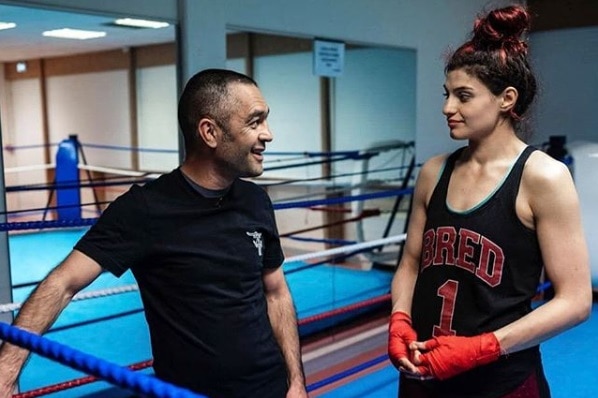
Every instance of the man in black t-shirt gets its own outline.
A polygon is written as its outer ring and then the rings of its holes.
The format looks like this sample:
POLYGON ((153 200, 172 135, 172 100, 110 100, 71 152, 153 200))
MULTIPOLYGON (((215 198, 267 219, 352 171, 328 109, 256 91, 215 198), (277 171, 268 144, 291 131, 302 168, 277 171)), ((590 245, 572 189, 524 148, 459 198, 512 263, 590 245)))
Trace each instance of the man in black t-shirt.
MULTIPOLYGON (((75 294, 93 281, 106 269, 118 277, 130 268, 138 283, 150 332, 156 377, 212 398, 307 398, 294 306, 281 266, 284 260, 271 202, 263 189, 241 178, 259 176, 263 171, 263 153, 272 136, 267 123, 269 108, 255 82, 247 76, 232 71, 212 69, 200 72, 190 79, 179 101, 178 118, 184 137, 186 158, 180 167, 143 186, 134 186, 110 205, 97 222, 75 246, 74 250, 40 284, 24 304, 13 325, 41 334, 46 331, 75 294)), ((0 350, 0 398, 10 397, 28 351, 5 343, 0 350)))

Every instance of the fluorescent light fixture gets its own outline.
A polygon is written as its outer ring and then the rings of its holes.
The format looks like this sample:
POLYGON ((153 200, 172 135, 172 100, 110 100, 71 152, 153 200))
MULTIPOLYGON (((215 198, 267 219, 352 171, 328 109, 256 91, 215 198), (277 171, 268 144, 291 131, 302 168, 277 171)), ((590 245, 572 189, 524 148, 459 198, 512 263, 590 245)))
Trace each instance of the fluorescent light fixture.
POLYGON ((134 27, 143 28, 162 28, 170 26, 168 23, 148 20, 128 18, 122 18, 114 21, 115 24, 118 25, 134 27))
POLYGON ((16 23, 8 22, 0 22, 0 30, 2 30, 14 28, 16 27, 16 23))
POLYGON ((106 36, 106 33, 101 31, 92 31, 82 30, 67 28, 52 30, 43 32, 43 36, 50 37, 69 39, 74 39, 83 40, 103 37, 106 36))

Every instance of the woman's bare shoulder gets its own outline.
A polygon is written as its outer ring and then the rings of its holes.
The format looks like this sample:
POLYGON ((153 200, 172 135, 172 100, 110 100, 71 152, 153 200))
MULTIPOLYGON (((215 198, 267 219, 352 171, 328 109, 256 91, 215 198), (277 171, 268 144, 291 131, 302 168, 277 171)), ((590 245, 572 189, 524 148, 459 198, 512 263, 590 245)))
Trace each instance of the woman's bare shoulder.
POLYGON ((571 180, 571 175, 569 170, 564 163, 551 157, 543 151, 536 151, 531 154, 525 166, 524 173, 524 182, 540 188, 544 187, 546 188, 563 183, 565 181, 571 180))
POLYGON ((416 189, 422 196, 422 198, 429 198, 431 193, 439 179, 449 154, 440 154, 432 157, 425 161, 418 174, 416 189))

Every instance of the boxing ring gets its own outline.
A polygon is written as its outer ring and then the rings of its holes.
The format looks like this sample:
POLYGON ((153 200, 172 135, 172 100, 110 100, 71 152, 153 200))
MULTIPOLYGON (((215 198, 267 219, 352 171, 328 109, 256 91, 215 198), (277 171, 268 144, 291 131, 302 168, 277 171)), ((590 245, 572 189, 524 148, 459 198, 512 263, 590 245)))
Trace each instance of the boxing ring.
MULTIPOLYGON (((406 199, 410 195, 415 165, 411 159, 401 158, 399 166, 371 168, 372 159, 390 148, 399 148, 405 156, 405 144, 394 144, 384 148, 334 153, 313 153, 277 154, 278 159, 266 162, 266 174, 255 181, 267 189, 272 198, 286 255, 283 268, 296 305, 308 387, 310 397, 357 398, 397 396, 398 374, 387 359, 386 350, 390 283, 404 234, 404 212, 406 199), (338 168, 336 176, 301 175, 290 178, 279 171, 334 162, 351 162, 351 166, 338 168), (390 174, 401 176, 389 184, 384 178, 371 177, 390 174), (328 232, 341 227, 340 235, 328 232)), ((2 323, 0 335, 24 345, 34 344, 35 349, 20 378, 20 398, 131 397, 131 391, 159 397, 199 397, 167 386, 155 386, 143 378, 152 375, 150 341, 135 281, 129 271, 119 279, 105 273, 76 296, 43 338, 23 335, 2 323), (76 350, 65 355, 59 348, 76 350), (94 360, 110 362, 96 364, 94 360)), ((154 178, 156 174, 139 172, 130 176, 117 176, 115 170, 83 164, 77 172, 65 175, 50 188, 56 192, 55 204, 47 209, 26 210, 27 218, 16 212, 8 214, 10 221, 2 225, 2 230, 9 231, 13 302, 0 305, 1 312, 18 311, 19 305, 48 271, 61 261, 103 208, 122 188, 99 198, 93 188, 125 186, 154 178), (94 170, 114 176, 80 181, 78 177, 94 170), (78 186, 70 185, 76 176, 78 186)), ((588 350, 595 347, 598 310, 595 303, 591 320, 543 344, 542 348, 547 376, 555 398, 598 396, 598 382, 595 374, 598 358, 588 350)))
MULTIPOLYGON (((122 366, 141 363, 150 358, 149 338, 141 309, 141 303, 136 290, 131 289, 118 294, 109 294, 91 299, 74 301, 67 307, 54 326, 45 336, 100 358, 106 358, 122 366)), ((397 373, 385 356, 386 323, 379 322, 373 326, 347 338, 348 343, 343 346, 341 338, 328 345, 304 352, 307 377, 311 397, 339 398, 396 396, 398 385, 397 373), (353 357, 341 354, 360 344, 373 353, 370 358, 356 364, 353 357), (335 360, 340 358, 346 363, 338 365, 333 374, 326 374, 311 362, 335 360), (314 358, 314 353, 321 358, 314 358)), ((351 317, 357 311, 380 299, 376 304, 383 305, 390 281, 390 273, 384 270, 345 270, 332 265, 308 268, 294 273, 291 271, 310 264, 302 261, 285 264, 289 285, 295 298, 303 341, 317 329, 328 327, 316 322, 334 323, 339 321, 325 315, 338 309, 335 317, 351 317), (334 277, 334 283, 345 285, 345 292, 331 285, 334 277)), ((598 395, 598 386, 595 373, 598 360, 588 349, 588 342, 598 342, 595 331, 598 326, 598 306, 594 305, 591 320, 544 343, 542 347, 546 373, 553 392, 553 397, 589 397, 598 395)), ((130 392, 114 388, 109 382, 96 382, 78 386, 78 381, 86 374, 34 354, 21 375, 21 391, 32 392, 47 387, 46 396, 59 398, 78 397, 130 397, 130 392)), ((17 266, 23 269, 15 269, 15 303, 24 298, 32 287, 31 282, 43 277, 47 270, 40 266, 39 252, 52 261, 60 261, 62 248, 68 250, 85 229, 74 229, 66 231, 58 230, 11 236, 11 253, 23 260, 30 258, 17 266)), ((94 292, 135 284, 129 273, 117 280, 109 275, 103 275, 83 292, 94 292)), ((151 375, 151 368, 141 368, 138 372, 151 375)))
MULTIPOLYGON (((372 157, 378 154, 371 151, 348 151, 341 153, 313 153, 279 154, 283 159, 269 161, 269 176, 257 182, 274 195, 286 191, 275 206, 276 213, 298 211, 318 214, 298 231, 295 225, 282 223, 285 230, 283 241, 300 245, 290 248, 283 266, 296 303, 301 337, 306 338, 372 310, 388 307, 391 272, 347 263, 353 256, 400 243, 405 237, 386 236, 378 241, 358 242, 353 237, 363 235, 363 216, 344 204, 366 199, 365 183, 362 176, 372 157), (308 192, 296 197, 296 190, 277 189, 276 185, 287 185, 290 179, 280 176, 280 170, 305 168, 305 163, 315 166, 344 161, 357 162, 350 172, 344 172, 342 177, 311 178, 308 192), (332 219, 323 215, 332 212, 328 207, 350 213, 362 231, 349 234, 352 240, 334 239, 321 233, 320 221, 332 219), (363 180, 360 186, 350 183, 355 177, 363 180), (316 256, 312 250, 315 246, 324 249, 316 256)), ((47 194, 46 207, 38 203, 28 209, 6 211, 9 222, 2 225, 2 230, 9 231, 13 302, 1 305, 2 312, 18 311, 19 305, 46 274, 63 259, 75 243, 112 199, 133 183, 142 183, 156 177, 150 173, 133 173, 126 177, 107 167, 88 165, 77 137, 72 136, 56 145, 56 164, 21 168, 15 171, 38 171, 37 177, 43 179, 43 173, 55 167, 54 179, 48 184, 13 179, 17 183, 6 187, 9 195, 23 195, 22 201, 29 203, 34 193, 41 197, 47 194)), ((106 273, 78 294, 43 338, 41 345, 65 344, 95 358, 107 358, 122 368, 131 367, 143 374, 151 373, 151 352, 140 300, 132 274, 127 273, 119 280, 106 273)), ((31 347, 35 353, 25 367, 20 379, 21 396, 83 396, 98 393, 112 387, 113 380, 108 378, 109 383, 95 380, 98 375, 48 355, 31 347)), ((391 191, 373 194, 372 198, 393 198, 406 190, 395 187, 391 191)), ((25 338, 15 343, 26 344, 31 337, 25 334, 13 336, 11 329, 2 331, 6 338, 25 338)), ((345 217, 332 214, 337 223, 345 217)), ((396 173, 391 167, 381 172, 396 173)), ((85 144, 86 149, 100 147, 85 144)), ((107 396, 114 396, 114 389, 107 396)))

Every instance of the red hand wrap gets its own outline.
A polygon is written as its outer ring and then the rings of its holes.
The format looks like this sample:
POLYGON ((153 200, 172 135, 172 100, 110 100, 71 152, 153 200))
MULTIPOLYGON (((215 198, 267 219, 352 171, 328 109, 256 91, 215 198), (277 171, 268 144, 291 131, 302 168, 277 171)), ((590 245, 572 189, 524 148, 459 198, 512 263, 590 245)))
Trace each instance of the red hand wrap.
POLYGON ((493 333, 485 333, 480 335, 471 337, 453 336, 444 336, 432 339, 425 342, 426 348, 424 349, 425 353, 420 356, 418 365, 418 369, 424 376, 429 375, 441 380, 447 379, 478 366, 490 363, 498 359, 501 353, 500 344, 493 333))
POLYGON ((411 352, 408 347, 410 343, 417 340, 417 333, 413 330, 410 316, 404 312, 398 311, 392 314, 390 319, 389 330, 388 353, 391 361, 397 369, 399 366, 398 360, 401 358, 406 358, 411 360, 411 352))

